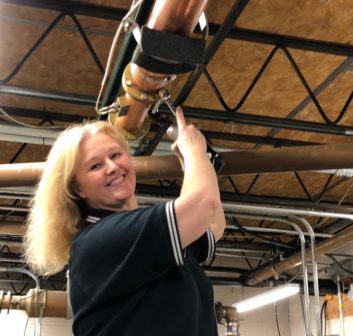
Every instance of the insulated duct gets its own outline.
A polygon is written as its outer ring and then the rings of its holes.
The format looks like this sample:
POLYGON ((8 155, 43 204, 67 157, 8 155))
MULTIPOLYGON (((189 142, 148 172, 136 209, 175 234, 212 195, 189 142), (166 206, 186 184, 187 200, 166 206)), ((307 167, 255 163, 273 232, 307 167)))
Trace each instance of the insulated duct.
MULTIPOLYGON (((293 147, 282 148, 241 150, 229 152, 222 152, 222 156, 225 161, 225 165, 218 175, 252 174, 259 173, 269 173, 297 171, 313 171, 333 169, 353 168, 353 149, 351 144, 334 144, 336 145, 309 146, 297 148, 293 147)), ((182 178, 183 174, 178 160, 175 155, 169 155, 165 156, 151 156, 131 157, 136 173, 138 182, 150 180, 182 178)), ((0 187, 34 186, 39 179, 45 163, 43 162, 31 163, 5 164, 0 165, 0 187)))

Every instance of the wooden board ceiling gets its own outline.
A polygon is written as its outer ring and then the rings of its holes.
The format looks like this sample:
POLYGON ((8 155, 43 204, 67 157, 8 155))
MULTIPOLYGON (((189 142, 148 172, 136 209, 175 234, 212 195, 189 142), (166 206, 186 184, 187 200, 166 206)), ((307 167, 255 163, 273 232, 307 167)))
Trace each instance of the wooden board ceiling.
MULTIPOLYGON (((285 1, 277 0, 223 1, 209 0, 206 8, 209 30, 204 64, 192 73, 178 75, 171 88, 172 98, 182 105, 188 118, 202 130, 216 149, 231 151, 246 149, 271 149, 275 147, 296 147, 299 154, 303 146, 324 144, 328 145, 352 143, 353 115, 352 97, 353 93, 353 6, 350 0, 332 1, 326 0, 285 1)), ((94 107, 112 40, 120 21, 131 5, 131 1, 112 0, 72 1, 26 0, 0 0, 0 92, 1 122, 17 126, 15 120, 40 127, 65 126, 74 121, 97 117, 94 107)), ((349 214, 353 211, 353 193, 351 173, 341 176, 318 170, 310 171, 231 175, 219 177, 223 201, 230 205, 243 204, 305 210, 310 209, 349 214)), ((222 270, 230 278, 245 283, 248 275, 284 256, 289 256, 300 249, 297 239, 267 235, 255 238, 246 231, 227 231, 219 247, 242 248, 240 258, 216 258, 210 268, 215 272, 222 270), (249 262, 257 249, 264 249, 266 256, 260 263, 249 262), (227 271, 220 267, 237 267, 238 272, 227 271)), ((28 144, 3 135, 1 143, 0 164, 44 161, 50 146, 28 144)), ((0 202, 1 222, 15 224, 24 222, 31 190, 2 188, 0 202)), ((0 245, 0 265, 11 266, 20 262, 21 257, 16 235, 2 233, 0 245), (8 261, 8 257, 18 259, 8 261)), ((178 181, 149 181, 138 186, 139 194, 144 196, 171 197, 178 192, 178 181)), ((351 220, 329 219, 319 216, 305 216, 317 233, 339 234, 342 229, 350 230, 351 220)), ((229 223, 255 227, 264 226, 288 229, 288 225, 278 222, 239 218, 233 210, 227 217, 229 223)), ((158 134, 160 125, 152 125, 151 132, 139 144, 143 155, 158 134)), ((117 58, 128 59, 129 52, 119 39, 117 58)), ((349 255, 340 259, 349 266, 351 251, 343 242, 338 248, 349 255)), ((322 269, 332 263, 332 259, 323 258, 322 269)), ((150 5, 143 4, 142 16, 146 15, 150 5)), ((165 108, 160 114, 171 116, 165 108)), ((129 47, 134 48, 135 41, 131 41, 129 47)), ((327 238, 316 238, 320 243, 327 238)), ((353 154, 347 150, 347 157, 353 154)), ((114 71, 121 71, 122 66, 114 71)))

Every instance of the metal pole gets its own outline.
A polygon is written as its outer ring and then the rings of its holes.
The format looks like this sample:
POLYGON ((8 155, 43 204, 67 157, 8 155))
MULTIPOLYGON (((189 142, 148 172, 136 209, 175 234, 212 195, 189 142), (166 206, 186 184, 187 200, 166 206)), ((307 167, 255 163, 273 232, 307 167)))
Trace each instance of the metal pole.
POLYGON ((311 226, 308 222, 308 221, 302 218, 296 216, 292 216, 290 217, 296 219, 299 221, 306 227, 310 236, 311 246, 311 251, 312 265, 313 271, 314 287, 314 291, 316 310, 317 336, 321 336, 321 318, 320 314, 321 310, 321 306, 319 292, 318 266, 317 263, 315 248, 316 244, 315 239, 315 234, 311 226))
POLYGON ((345 336, 344 320, 343 315, 342 304, 341 289, 341 285, 340 276, 341 275, 337 274, 337 287, 338 295, 337 293, 338 298, 339 312, 340 320, 340 324, 342 335, 343 336, 345 336))
MULTIPOLYGON (((304 301, 304 310, 305 310, 304 314, 305 326, 306 336, 311 336, 311 323, 310 304, 310 300, 308 282, 308 273, 307 269, 305 239, 303 232, 297 224, 290 221, 282 218, 266 217, 266 219, 285 223, 289 225, 296 231, 301 243, 301 254, 303 274, 304 301)), ((274 275, 278 274, 275 269, 275 265, 272 265, 271 268, 274 274, 274 275)), ((249 216, 253 218, 259 218, 263 219, 263 217, 256 216, 249 216)))

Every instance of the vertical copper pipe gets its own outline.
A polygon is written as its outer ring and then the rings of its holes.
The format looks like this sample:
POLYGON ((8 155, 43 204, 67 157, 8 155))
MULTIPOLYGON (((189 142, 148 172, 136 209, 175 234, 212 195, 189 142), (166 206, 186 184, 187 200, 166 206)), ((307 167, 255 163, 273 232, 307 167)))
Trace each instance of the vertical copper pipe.
MULTIPOLYGON (((173 33, 186 36, 190 35, 196 26, 200 16, 207 4, 208 0, 156 0, 147 23, 147 27, 151 29, 173 33)), ((118 125, 129 132, 134 132, 140 129, 143 124, 152 103, 144 103, 135 99, 128 94, 124 97, 129 104, 129 109, 127 115, 123 118, 120 117, 117 121, 118 125)), ((171 74, 161 74, 148 71, 136 65, 131 67, 132 85, 136 87, 140 90, 146 93, 156 92, 167 85, 166 78, 171 74)))
POLYGON ((125 94, 127 104, 128 102, 129 110, 126 116, 120 116, 117 121, 119 126, 128 132, 134 132, 142 128, 144 121, 147 115, 151 104, 144 104, 125 94))
POLYGON ((166 31, 180 35, 189 36, 194 29, 202 12, 203 12, 207 4, 208 0, 156 0, 147 24, 149 28, 161 31, 166 31))

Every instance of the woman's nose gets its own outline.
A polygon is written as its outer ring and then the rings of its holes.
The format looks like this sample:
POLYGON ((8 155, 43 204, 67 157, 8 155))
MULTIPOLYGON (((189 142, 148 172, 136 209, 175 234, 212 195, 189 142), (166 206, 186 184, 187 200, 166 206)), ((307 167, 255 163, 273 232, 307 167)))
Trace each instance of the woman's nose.
POLYGON ((106 173, 109 175, 113 173, 114 173, 117 168, 117 167, 116 163, 112 160, 111 159, 107 159, 106 164, 106 173))

